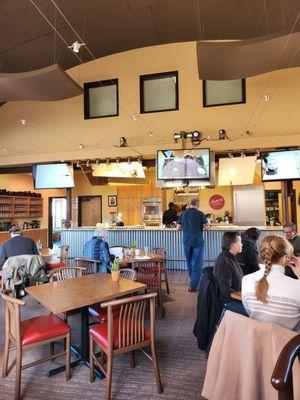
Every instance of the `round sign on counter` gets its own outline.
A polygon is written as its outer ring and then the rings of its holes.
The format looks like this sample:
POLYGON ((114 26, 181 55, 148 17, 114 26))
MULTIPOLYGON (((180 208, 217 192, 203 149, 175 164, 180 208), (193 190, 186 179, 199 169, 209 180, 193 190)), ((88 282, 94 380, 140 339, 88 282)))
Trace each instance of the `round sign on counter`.
POLYGON ((225 200, 224 200, 223 196, 217 194, 212 196, 209 199, 209 204, 212 209, 217 210, 221 209, 223 208, 225 204, 225 200))

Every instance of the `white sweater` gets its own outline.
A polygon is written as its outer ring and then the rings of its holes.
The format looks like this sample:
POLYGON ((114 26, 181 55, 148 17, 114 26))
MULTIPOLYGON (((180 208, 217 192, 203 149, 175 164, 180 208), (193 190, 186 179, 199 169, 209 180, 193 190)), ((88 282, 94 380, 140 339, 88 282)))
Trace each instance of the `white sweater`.
POLYGON ((242 280, 242 299, 244 307, 251 318, 261 321, 275 323, 287 328, 288 329, 300 332, 300 280, 293 279, 284 275, 284 267, 273 264, 271 270, 267 277, 267 281, 269 285, 267 296, 267 303, 264 303, 256 299, 255 290, 256 282, 262 278, 264 273, 264 265, 260 265, 260 270, 254 273, 244 276, 242 280))

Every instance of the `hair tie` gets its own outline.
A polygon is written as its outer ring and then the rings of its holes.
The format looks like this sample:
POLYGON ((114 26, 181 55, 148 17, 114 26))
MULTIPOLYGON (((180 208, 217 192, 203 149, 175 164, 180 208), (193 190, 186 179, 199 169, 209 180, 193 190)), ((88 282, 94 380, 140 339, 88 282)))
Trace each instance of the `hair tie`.
POLYGON ((268 276, 268 272, 266 270, 263 275, 264 279, 265 278, 268 276))

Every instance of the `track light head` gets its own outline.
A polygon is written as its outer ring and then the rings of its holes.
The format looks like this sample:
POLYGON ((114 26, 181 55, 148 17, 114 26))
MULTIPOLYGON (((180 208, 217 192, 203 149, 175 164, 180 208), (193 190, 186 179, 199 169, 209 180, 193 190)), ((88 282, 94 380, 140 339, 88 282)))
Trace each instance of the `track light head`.
POLYGON ((110 158, 107 158, 106 160, 106 164, 107 166, 110 165, 110 158))
POLYGON ((220 129, 219 132, 219 140, 224 140, 228 138, 226 133, 225 129, 220 129))
POLYGON ((77 41, 76 41, 71 45, 67 47, 72 50, 75 53, 79 53, 81 47, 85 45, 85 43, 80 43, 77 41))
POLYGON ((97 166, 98 164, 99 166, 100 161, 98 157, 95 162, 97 166))
POLYGON ((79 168, 80 168, 80 161, 78 160, 76 164, 76 167, 79 168))

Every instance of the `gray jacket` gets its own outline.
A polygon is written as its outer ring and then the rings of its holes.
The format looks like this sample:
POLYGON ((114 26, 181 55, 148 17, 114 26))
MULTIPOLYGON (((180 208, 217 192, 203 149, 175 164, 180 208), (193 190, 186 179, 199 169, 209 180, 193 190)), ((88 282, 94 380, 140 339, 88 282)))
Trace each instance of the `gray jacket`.
POLYGON ((17 297, 17 286, 23 288, 25 284, 28 280, 36 282, 41 282, 45 283, 49 280, 46 274, 44 261, 40 255, 21 255, 17 256, 9 257, 5 262, 3 266, 3 270, 2 274, 3 284, 6 289, 12 290, 13 297, 17 297))

